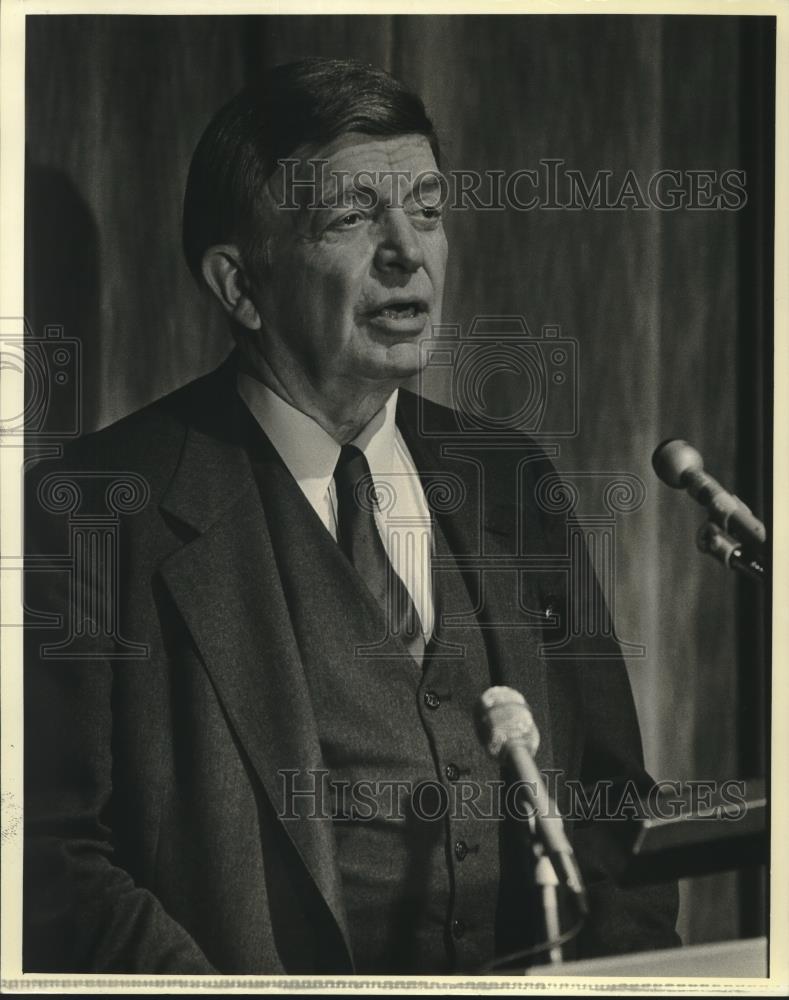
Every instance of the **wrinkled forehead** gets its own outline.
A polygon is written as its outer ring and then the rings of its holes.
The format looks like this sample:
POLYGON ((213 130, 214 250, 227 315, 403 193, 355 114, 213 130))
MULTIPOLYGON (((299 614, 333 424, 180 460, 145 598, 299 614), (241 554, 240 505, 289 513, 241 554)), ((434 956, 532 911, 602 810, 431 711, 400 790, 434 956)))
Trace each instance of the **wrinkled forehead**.
POLYGON ((386 203, 403 203, 417 186, 424 191, 440 174, 428 139, 419 133, 387 137, 373 136, 352 132, 339 136, 324 144, 301 147, 283 161, 267 185, 270 197, 277 208, 287 204, 294 208, 324 207, 340 204, 352 198, 354 190, 374 190, 379 198, 386 203))

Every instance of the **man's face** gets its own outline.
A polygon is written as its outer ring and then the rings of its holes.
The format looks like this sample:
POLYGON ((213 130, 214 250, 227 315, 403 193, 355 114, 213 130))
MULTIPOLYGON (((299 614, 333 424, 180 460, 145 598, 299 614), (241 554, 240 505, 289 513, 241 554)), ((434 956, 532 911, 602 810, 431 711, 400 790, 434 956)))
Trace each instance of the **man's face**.
POLYGON ((281 378, 284 366, 293 366, 317 388, 330 384, 354 390, 381 383, 401 381, 421 368, 420 340, 430 336, 432 324, 440 322, 447 249, 436 185, 437 166, 428 141, 423 136, 377 137, 351 133, 309 153, 309 159, 328 161, 322 168, 309 163, 306 153, 289 177, 316 182, 311 188, 287 185, 279 174, 270 182, 263 222, 268 261, 249 277, 263 328, 253 333, 259 350, 281 378))

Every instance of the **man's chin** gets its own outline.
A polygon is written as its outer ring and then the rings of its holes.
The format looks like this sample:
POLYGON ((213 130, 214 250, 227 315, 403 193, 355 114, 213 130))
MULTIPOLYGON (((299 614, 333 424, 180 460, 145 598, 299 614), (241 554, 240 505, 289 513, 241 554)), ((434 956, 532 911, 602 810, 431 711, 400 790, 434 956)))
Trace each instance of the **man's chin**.
POLYGON ((420 342, 415 340, 393 344, 387 348, 384 357, 377 359, 378 376, 382 379, 395 379, 402 381, 416 375, 424 368, 427 361, 426 353, 421 346, 420 342))

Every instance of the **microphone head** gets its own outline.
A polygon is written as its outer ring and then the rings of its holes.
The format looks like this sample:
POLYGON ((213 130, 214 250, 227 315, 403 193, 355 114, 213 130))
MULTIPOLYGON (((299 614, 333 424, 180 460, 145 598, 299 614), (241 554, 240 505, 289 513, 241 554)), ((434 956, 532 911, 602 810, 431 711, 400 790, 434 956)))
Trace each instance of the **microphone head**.
POLYGON ((530 755, 534 757, 539 746, 540 738, 538 730, 530 710, 523 696, 517 690, 499 685, 488 689, 481 695, 475 710, 475 720, 479 739, 490 755, 494 758, 499 758, 506 744, 513 740, 524 744, 530 755))
POLYGON ((686 474, 703 471, 704 465, 700 453, 687 442, 680 439, 671 439, 661 443, 653 453, 652 462, 654 470, 659 478, 668 485, 674 488, 684 488, 686 474))

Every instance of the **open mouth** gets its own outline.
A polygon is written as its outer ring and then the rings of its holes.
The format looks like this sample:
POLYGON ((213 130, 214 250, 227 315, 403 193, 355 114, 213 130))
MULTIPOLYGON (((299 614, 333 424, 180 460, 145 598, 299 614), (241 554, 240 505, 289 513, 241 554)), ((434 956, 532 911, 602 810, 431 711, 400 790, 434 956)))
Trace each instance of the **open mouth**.
POLYGON ((427 312, 427 304, 422 300, 412 300, 394 301, 386 303, 377 309, 372 311, 372 316, 385 319, 394 320, 400 320, 413 319, 427 312))
POLYGON ((402 304, 384 307, 377 311, 377 315, 387 318, 397 319, 400 318, 412 318, 418 315, 421 310, 418 305, 414 303, 402 304))

